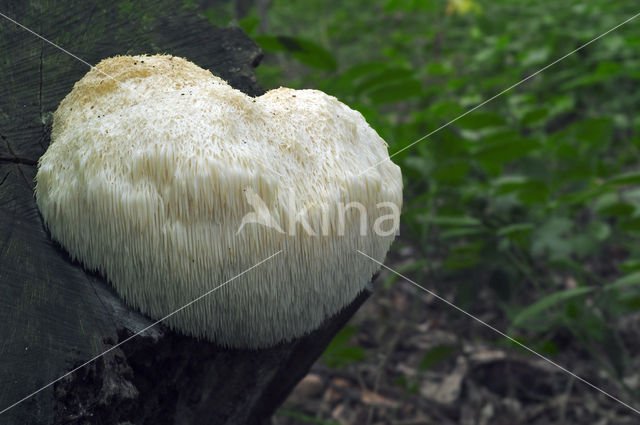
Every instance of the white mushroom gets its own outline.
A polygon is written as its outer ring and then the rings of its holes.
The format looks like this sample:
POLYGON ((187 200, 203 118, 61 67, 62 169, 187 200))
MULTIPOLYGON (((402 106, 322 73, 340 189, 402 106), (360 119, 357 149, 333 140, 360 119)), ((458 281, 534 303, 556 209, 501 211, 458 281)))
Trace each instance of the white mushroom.
POLYGON ((402 198, 402 182, 400 169, 388 159, 386 144, 358 113, 322 91, 280 88, 253 99, 211 73, 183 59, 166 55, 116 57, 104 60, 77 82, 55 113, 50 146, 38 164, 36 199, 51 236, 89 269, 101 271, 127 303, 158 320, 280 250, 280 254, 167 319, 169 327, 228 346, 256 348, 270 346, 305 334, 319 327, 325 319, 349 304, 370 280, 378 265, 355 251, 359 249, 382 262, 393 239, 402 198))

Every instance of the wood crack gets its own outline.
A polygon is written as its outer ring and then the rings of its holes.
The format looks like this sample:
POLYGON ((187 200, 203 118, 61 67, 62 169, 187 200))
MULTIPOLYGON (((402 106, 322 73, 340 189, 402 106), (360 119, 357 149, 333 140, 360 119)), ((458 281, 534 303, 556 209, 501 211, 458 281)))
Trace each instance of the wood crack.
POLYGON ((43 110, 43 104, 42 100, 43 96, 43 62, 44 44, 44 40, 41 45, 40 59, 39 72, 39 106, 40 120, 44 127, 43 110))
POLYGON ((15 154, 10 144, 6 135, 0 133, 0 138, 4 141, 11 156, 0 155, 0 162, 8 162, 25 165, 33 166, 37 165, 38 161, 30 158, 21 157, 15 154))
POLYGON ((0 182, 0 187, 5 182, 8 177, 10 173, 11 172, 7 172, 0 182))
POLYGON ((13 224, 15 220, 17 208, 15 193, 13 199, 9 202, 13 202, 13 207, 11 210, 12 213, 10 218, 6 215, 6 227, 4 222, 2 226, 7 228, 8 230, 4 239, 0 245, 0 258, 3 257, 7 250, 7 248, 11 240, 15 227, 13 224))
POLYGON ((24 165, 32 166, 36 166, 39 162, 30 158, 21 157, 17 156, 10 156, 0 155, 0 162, 9 162, 24 165))
MULTIPOLYGON (((41 47, 40 57, 39 78, 39 105, 40 121, 42 125, 42 134, 46 135, 47 130, 46 129, 46 125, 44 117, 43 102, 43 58, 45 45, 43 40, 41 47)), ((38 141, 39 144, 43 150, 47 150, 43 144, 43 137, 41 136, 38 141)))

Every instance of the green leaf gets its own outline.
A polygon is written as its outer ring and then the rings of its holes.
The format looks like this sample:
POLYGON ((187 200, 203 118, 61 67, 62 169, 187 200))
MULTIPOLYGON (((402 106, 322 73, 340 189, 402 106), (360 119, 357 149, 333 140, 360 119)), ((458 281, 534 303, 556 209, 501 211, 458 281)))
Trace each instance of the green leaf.
POLYGON ((527 204, 534 204, 546 201, 549 194, 549 189, 547 184, 541 180, 527 179, 518 180, 514 179, 510 181, 502 179, 497 189, 497 194, 515 193, 518 199, 527 204))
POLYGON ((606 205, 596 209, 599 214, 607 216, 612 216, 627 217, 635 211, 635 206, 631 204, 622 201, 618 201, 606 205))
POLYGON ((568 300, 579 297, 594 291, 595 288, 591 287, 580 287, 576 288, 559 291, 546 296, 521 311, 513 320, 513 326, 517 327, 522 325, 526 322, 540 317, 544 311, 568 300))
POLYGON ((425 65, 425 71, 429 74, 433 76, 447 76, 451 75, 452 71, 450 64, 443 62, 430 62, 425 65))
POLYGON ((610 178, 606 183, 610 185, 623 185, 640 184, 640 172, 629 172, 627 173, 619 174, 615 176, 610 178))
POLYGON ((611 234, 611 227, 606 222, 602 221, 593 221, 589 223, 588 228, 589 233, 596 241, 601 242, 605 241, 611 234))
MULTIPOLYGON (((224 14, 220 13, 217 9, 212 7, 202 12, 203 15, 211 24, 221 26, 226 25, 226 22, 224 22, 225 16, 224 14)), ((128 7, 130 5, 132 9, 136 4, 132 2, 121 2, 120 6, 128 7)), ((123 9, 120 10, 123 11, 123 9)))
POLYGON ((469 161, 449 161, 438 168, 434 175, 434 178, 441 183, 457 183, 462 181, 465 177, 469 171, 469 161))
POLYGON ((627 219, 621 222, 619 222, 618 226, 620 230, 628 232, 640 232, 640 217, 634 217, 636 218, 627 219))
POLYGON ((531 252, 537 256, 547 255, 552 260, 562 260, 568 258, 573 251, 573 247, 570 240, 568 240, 568 233, 573 229, 574 225, 573 220, 562 216, 550 217, 545 223, 535 230, 532 236, 531 252))
POLYGON ((287 52, 304 64, 314 68, 329 71, 333 71, 337 69, 337 63, 333 55, 327 50, 313 41, 295 37, 282 35, 277 36, 273 35, 258 35, 253 38, 264 50, 271 51, 280 51, 287 52))
POLYGON ((483 227, 461 227, 445 230, 440 233, 440 237, 444 240, 454 238, 458 238, 466 236, 472 236, 486 233, 488 230, 483 227))
MULTIPOLYGON (((427 259, 420 259, 415 261, 411 261, 410 263, 399 266, 396 269, 397 273, 404 274, 424 269, 427 264, 427 259)), ((381 286, 385 289, 389 289, 399 278, 398 274, 392 273, 385 281, 381 286)))
POLYGON ((503 117, 495 113, 486 111, 474 111, 457 120, 455 123, 459 128, 470 130, 478 130, 490 127, 498 127, 507 124, 503 117))
POLYGON ((468 216, 422 216, 421 219, 426 222, 442 226, 479 226, 483 224, 480 221, 472 217, 468 216))
POLYGON ((595 74, 599 76, 609 78, 609 77, 619 75, 624 69, 621 63, 617 62, 609 61, 602 61, 598 63, 598 65, 595 74))
POLYGON ((549 187, 544 181, 538 180, 529 180, 520 186, 517 191, 517 196, 520 200, 526 204, 531 205, 540 204, 546 202, 548 198, 550 191, 549 187))
POLYGON ((531 126, 543 123, 547 117, 549 113, 548 108, 539 108, 530 111, 525 114, 521 121, 523 126, 531 126))
POLYGON ((409 79, 414 79, 414 71, 407 68, 387 68, 375 73, 368 75, 368 77, 361 80, 354 88, 354 93, 361 93, 381 85, 386 85, 393 81, 399 81, 409 79))
POLYGON ((338 422, 317 418, 303 413, 287 409, 280 408, 276 411, 276 415, 285 416, 290 418, 295 419, 303 423, 311 423, 323 425, 340 425, 338 422))
MULTIPOLYGON (((326 86, 324 88, 325 91, 330 91, 333 93, 344 93, 350 95, 350 96, 354 94, 354 84, 366 77, 372 74, 376 74, 387 68, 387 64, 383 62, 371 61, 359 63, 347 69, 338 76, 334 76, 325 81, 326 86)), ((349 105, 355 109, 354 105, 349 105)))
POLYGON ((623 287, 633 286, 640 285, 640 271, 636 271, 616 280, 612 283, 605 286, 604 289, 608 291, 621 289, 623 287))
POLYGON ((451 357, 451 356, 457 348, 456 346, 446 345, 440 345, 431 349, 425 353, 419 364, 419 370, 424 371, 432 368, 438 364, 441 363, 451 357))
POLYGON ((516 189, 522 184, 529 180, 526 176, 522 175, 504 175, 493 180, 494 185, 500 188, 501 193, 505 193, 516 189))
POLYGON ((577 205, 582 204, 591 199, 596 198, 607 192, 607 187, 603 186, 597 186, 593 187, 588 187, 587 189, 575 192, 560 196, 556 198, 559 202, 565 203, 567 205, 577 205))
POLYGON ((329 350, 341 346, 347 343, 358 331, 358 327, 354 326, 346 326, 341 330, 340 330, 332 340, 326 349, 329 350))
POLYGON ((527 67, 541 64, 547 61, 549 57, 551 49, 547 46, 542 46, 537 48, 529 49, 523 53, 523 57, 520 63, 521 67, 527 67))
POLYGON ((399 101, 419 96, 422 94, 422 84, 417 80, 413 78, 409 78, 402 81, 392 82, 388 84, 376 87, 368 92, 369 98, 374 102, 379 104, 399 101))
POLYGON ((506 164, 506 163, 522 157, 526 155, 533 150, 540 146, 536 140, 517 137, 511 140, 491 143, 486 143, 484 147, 476 153, 476 158, 484 164, 490 165, 495 163, 506 164))
POLYGON ((638 311, 640 308, 640 295, 636 292, 620 292, 617 294, 616 301, 619 306, 614 312, 615 315, 619 317, 620 316, 638 311))
POLYGON ((347 345, 350 340, 358 330, 358 328, 354 326, 347 326, 340 331, 332 340, 322 356, 324 363, 329 367, 339 368, 359 361, 365 358, 365 351, 362 347, 347 345))
POLYGON ((260 23, 260 19, 258 17, 254 16, 248 16, 248 17, 241 19, 238 23, 238 24, 249 36, 253 35, 254 32, 258 27, 260 23))
POLYGON ((615 77, 619 76, 624 69, 620 63, 607 61, 604 61, 599 64, 597 69, 593 72, 589 74, 584 74, 570 80, 561 87, 565 90, 570 90, 581 87, 599 84, 610 81, 615 81, 615 77))
POLYGON ((259 35, 254 37, 254 40, 258 43, 261 48, 267 51, 281 51, 286 52, 287 50, 284 45, 280 43, 278 36, 268 35, 259 35))
POLYGON ((620 269, 625 272, 629 272, 640 271, 640 259, 632 258, 620 264, 620 269))
POLYGON ((534 228, 534 223, 517 223, 515 224, 507 225, 497 230, 496 234, 499 236, 505 236, 517 233, 527 232, 534 228))
POLYGON ((606 149, 610 144, 613 132, 613 121, 609 118, 594 118, 585 120, 575 123, 572 127, 574 131, 574 136, 579 143, 586 144, 588 148, 597 148, 601 151, 606 149))
POLYGON ((458 116, 463 112, 463 108, 456 102, 445 100, 436 102, 430 105, 427 116, 444 120, 450 120, 458 116))
POLYGON ((481 260, 480 254, 485 242, 481 240, 474 240, 473 242, 455 246, 450 250, 449 254, 445 260, 443 266, 449 269, 462 269, 476 266, 481 260))

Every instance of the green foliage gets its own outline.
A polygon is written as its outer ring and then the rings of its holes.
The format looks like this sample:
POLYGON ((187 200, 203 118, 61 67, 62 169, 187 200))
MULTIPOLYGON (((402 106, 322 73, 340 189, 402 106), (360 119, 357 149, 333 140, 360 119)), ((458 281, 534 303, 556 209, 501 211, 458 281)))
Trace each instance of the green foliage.
POLYGON ((308 423, 326 425, 341 425, 338 423, 333 421, 320 419, 315 417, 298 412, 287 409, 277 409, 276 415, 289 417, 297 420, 302 423, 308 423))
MULTIPOLYGON (((320 88, 358 110, 389 144, 389 151, 404 173, 405 193, 401 239, 415 249, 417 262, 403 265, 400 272, 422 277, 428 267, 431 281, 472 281, 477 288, 493 291, 512 331, 541 349, 555 350, 553 333, 568 329, 593 357, 611 366, 612 373, 619 374, 623 367, 625 350, 612 319, 640 309, 640 173, 637 165, 640 158, 640 120, 636 111, 640 102, 637 22, 631 22, 458 119, 462 114, 637 13, 637 3, 631 0, 546 2, 527 0, 447 0, 324 1, 320 2, 273 0, 266 16, 270 33, 252 34, 268 54, 256 72, 267 87, 320 88)), ((347 331, 330 346, 325 358, 342 358, 335 365, 355 361, 363 354, 344 344, 351 334, 347 331)), ((245 24, 253 32, 257 25, 254 17, 245 24)), ((384 284, 388 288, 395 280, 394 276, 384 284)))
POLYGON ((321 357, 322 360, 327 366, 336 368, 343 367, 349 364, 357 362, 361 360, 365 357, 365 350, 361 347, 349 344, 349 342, 357 331, 359 329, 354 326, 346 326, 333 339, 321 357))
POLYGON ((419 370, 423 371, 432 368, 450 358, 454 353, 457 347, 448 345, 439 345, 427 351, 424 355, 419 365, 419 370))
POLYGON ((282 35, 277 36, 267 35, 259 35, 254 37, 255 41, 266 51, 276 52, 280 51, 287 52, 293 57, 305 64, 311 67, 322 70, 331 71, 335 70, 337 66, 336 60, 330 52, 313 41, 307 40, 300 38, 282 35))
POLYGON ((640 285, 640 271, 631 273, 623 277, 618 279, 610 284, 605 286, 605 290, 618 290, 624 287, 628 287, 634 285, 640 285))
MULTIPOLYGON (((405 273, 410 272, 422 271, 428 264, 427 259, 419 259, 409 263, 393 268, 399 273, 405 275, 405 273)), ((400 277, 396 274, 392 273, 385 281, 382 286, 385 289, 389 289, 400 277)))
POLYGON ((596 288, 590 287, 580 287, 554 292, 544 297, 533 304, 523 309, 512 321, 513 326, 519 326, 528 321, 532 321, 539 322, 541 317, 547 314, 547 310, 554 306, 576 298, 581 297, 593 291, 596 288))

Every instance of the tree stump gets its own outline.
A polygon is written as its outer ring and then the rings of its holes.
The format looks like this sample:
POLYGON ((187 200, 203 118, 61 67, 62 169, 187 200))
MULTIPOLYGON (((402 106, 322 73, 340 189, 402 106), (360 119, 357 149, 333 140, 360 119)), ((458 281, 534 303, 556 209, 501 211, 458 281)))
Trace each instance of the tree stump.
MULTIPOLYGON (((33 193, 37 162, 48 146, 50 116, 64 96, 87 71, 89 66, 56 48, 8 20, 0 16, 0 234, 0 412, 154 322, 125 305, 103 278, 84 270, 80 264, 71 261, 65 251, 49 239, 36 206, 33 193)), ((228 350, 212 343, 177 334, 160 323, 0 414, 1 424, 264 424, 324 350, 332 338, 369 296, 365 290, 353 303, 308 336, 267 350, 228 350)), ((263 56, 260 48, 237 27, 215 28, 186 3, 163 1, 121 2, 110 8, 97 1, 48 2, 8 0, 0 11, 91 64, 117 54, 168 53, 186 58, 228 81, 232 86, 254 97, 264 92, 252 72, 263 56)))

